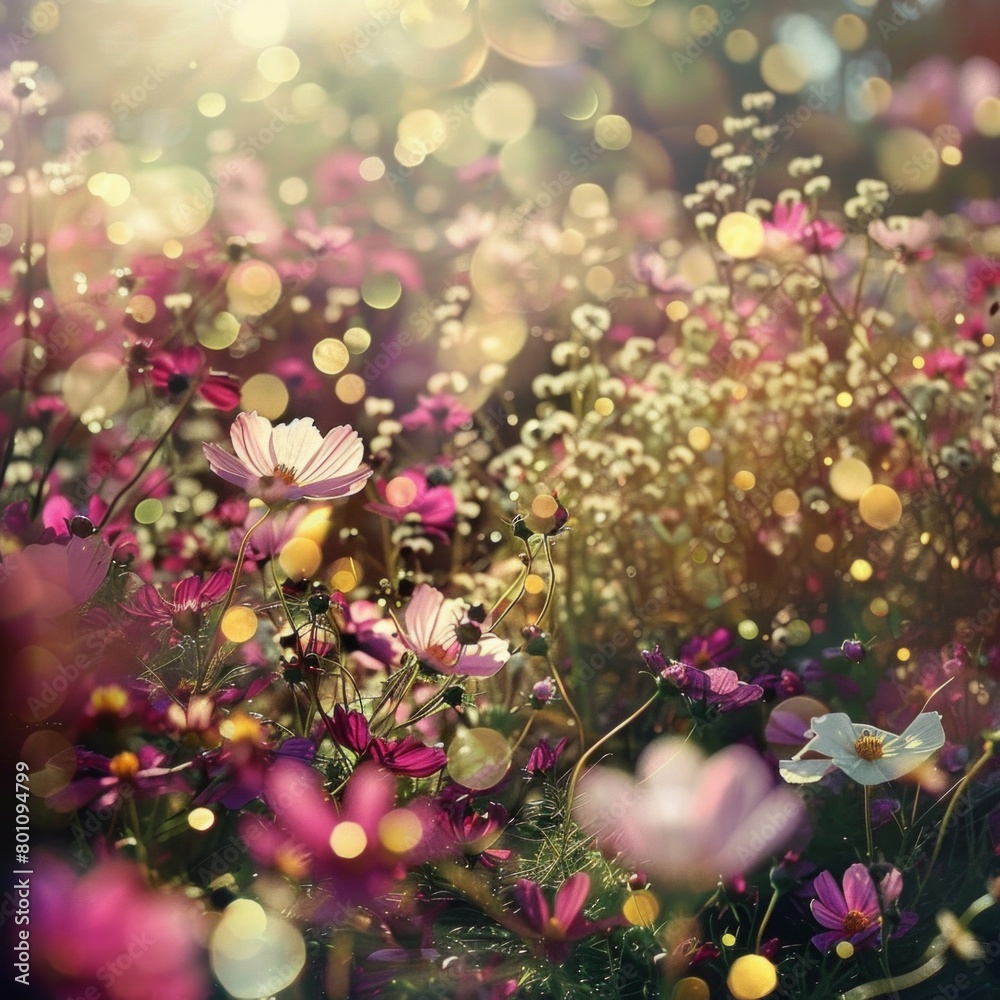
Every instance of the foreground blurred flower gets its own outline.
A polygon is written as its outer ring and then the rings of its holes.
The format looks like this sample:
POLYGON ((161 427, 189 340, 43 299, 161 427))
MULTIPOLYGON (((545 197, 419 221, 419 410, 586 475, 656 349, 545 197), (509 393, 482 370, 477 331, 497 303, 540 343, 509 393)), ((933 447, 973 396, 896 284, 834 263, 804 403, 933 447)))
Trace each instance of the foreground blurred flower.
POLYGON ((576 818, 606 852, 619 852, 626 864, 643 869, 655 881, 666 887, 706 888, 715 884, 720 876, 726 880, 750 871, 758 862, 785 844, 802 825, 806 812, 799 796, 786 789, 773 787, 769 769, 755 753, 746 747, 732 746, 706 760, 698 749, 675 738, 665 738, 650 745, 639 758, 636 780, 607 768, 597 768, 582 780, 574 808, 576 818))
POLYGON ((453 396, 444 393, 433 396, 418 395, 418 406, 412 411, 401 416, 400 420, 404 428, 410 431, 425 429, 450 433, 468 424, 472 418, 472 413, 453 396))
POLYGON ((938 712, 925 712, 917 716, 900 736, 873 726, 853 723, 845 713, 833 713, 813 718, 811 724, 812 739, 791 759, 780 761, 780 773, 785 780, 794 783, 816 782, 833 768, 839 768, 861 785, 873 785, 896 779, 915 769, 944 745, 945 735, 938 712), (802 759, 807 752, 823 753, 828 759, 802 759))
POLYGON ((332 908, 321 904, 319 909, 346 916, 345 906, 363 905, 369 909, 387 909, 391 906, 389 895, 410 865, 428 859, 435 851, 430 806, 414 801, 405 808, 395 808, 395 780, 372 763, 363 763, 348 781, 340 808, 325 795, 319 773, 294 761, 276 761, 264 777, 265 800, 277 819, 277 826, 247 814, 239 830, 256 860, 270 864, 291 877, 302 878, 308 873, 334 897, 332 908))
POLYGON ((455 527, 456 503, 455 495, 447 485, 442 484, 432 485, 424 471, 419 468, 410 468, 391 481, 397 485, 401 480, 412 484, 412 491, 404 488, 395 495, 389 489, 389 482, 382 480, 375 484, 382 503, 367 503, 366 509, 398 523, 412 524, 432 536, 446 543, 455 527))
POLYGON ((357 433, 348 425, 334 428, 323 438, 311 418, 295 419, 291 423, 272 426, 270 421, 254 412, 240 414, 233 423, 231 437, 236 456, 232 456, 215 444, 202 445, 210 467, 222 478, 270 504, 307 499, 331 499, 353 495, 362 489, 372 470, 362 463, 363 445, 357 433))
POLYGON ((445 598, 441 592, 426 584, 419 584, 415 590, 404 616, 406 635, 401 636, 403 643, 432 669, 443 674, 460 674, 479 677, 492 676, 502 668, 509 658, 508 643, 486 629, 487 623, 476 623, 467 618, 468 605, 459 600, 445 598))
POLYGON ((116 859, 102 862, 83 878, 77 878, 70 868, 52 860, 37 871, 32 886, 32 957, 50 988, 49 997, 103 996, 113 1000, 200 1000, 208 995, 207 973, 200 958, 201 942, 197 908, 177 893, 149 890, 138 866, 116 859))
POLYGON ((206 369, 202 352, 197 347, 187 346, 171 351, 162 351, 152 358, 151 379, 155 387, 166 392, 174 399, 183 397, 194 385, 199 396, 212 407, 230 411, 238 405, 240 398, 240 386, 238 378, 233 375, 206 369))

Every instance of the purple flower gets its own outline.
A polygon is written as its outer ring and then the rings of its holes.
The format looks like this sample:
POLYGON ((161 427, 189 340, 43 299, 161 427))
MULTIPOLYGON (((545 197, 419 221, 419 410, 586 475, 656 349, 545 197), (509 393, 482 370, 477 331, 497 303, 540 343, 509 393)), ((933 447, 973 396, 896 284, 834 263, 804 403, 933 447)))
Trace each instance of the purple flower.
POLYGON ((736 672, 724 667, 715 667, 703 670, 686 663, 675 661, 665 661, 658 644, 653 651, 643 651, 642 655, 650 669, 657 671, 661 678, 669 682, 693 704, 699 704, 712 709, 716 713, 726 713, 746 706, 762 699, 764 691, 761 686, 740 681, 736 672))
POLYGON ((550 746, 549 741, 543 738, 533 749, 525 766, 525 771, 530 775, 544 774, 553 768, 568 742, 568 737, 563 737, 554 747, 550 746))
POLYGON ((844 640, 840 649, 844 656, 853 663, 859 663, 864 660, 866 653, 865 647, 863 643, 856 639, 844 640))
POLYGON ((448 394, 439 394, 435 396, 418 395, 418 407, 412 411, 401 416, 400 421, 405 429, 411 431, 422 429, 440 430, 450 433, 468 424, 472 418, 472 413, 454 397, 448 394))
POLYGON ((679 659, 703 670, 725 666, 738 656, 738 651, 732 644, 730 633, 724 628, 720 627, 707 636, 693 636, 680 647, 679 659))
POLYGON ((820 925, 830 929, 812 937, 812 944, 824 953, 841 941, 848 941, 857 949, 873 947, 879 936, 881 924, 881 914, 875 885, 866 866, 857 862, 844 873, 842 891, 829 871, 821 873, 814 881, 813 887, 817 897, 811 904, 812 914, 820 925))

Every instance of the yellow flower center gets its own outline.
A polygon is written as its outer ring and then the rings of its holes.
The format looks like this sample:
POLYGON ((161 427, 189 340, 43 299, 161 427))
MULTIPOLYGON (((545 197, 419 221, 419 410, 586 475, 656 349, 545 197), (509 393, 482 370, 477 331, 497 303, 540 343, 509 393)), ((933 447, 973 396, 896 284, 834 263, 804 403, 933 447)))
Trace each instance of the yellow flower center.
POLYGON ((296 485, 296 469, 289 469, 283 465, 277 465, 272 474, 274 478, 281 480, 286 485, 296 485))
POLYGON ((865 913, 855 909, 848 911, 843 920, 843 929, 845 933, 852 935, 860 932, 869 926, 869 919, 865 913))
POLYGON ((854 748, 858 756, 864 760, 869 761, 874 761, 883 757, 883 742, 882 738, 871 734, 864 734, 855 741, 854 748))
POLYGON ((109 761, 109 770, 112 775, 123 780, 133 779, 140 769, 140 759, 133 753, 125 751, 116 755, 109 761))
POLYGON ((565 929, 556 916, 550 916, 547 921, 545 929, 545 937, 551 940, 563 940, 565 937, 565 929))
POLYGON ((95 712, 117 714, 124 710, 128 703, 128 693, 118 685, 106 685, 95 688, 90 697, 90 704, 95 712))

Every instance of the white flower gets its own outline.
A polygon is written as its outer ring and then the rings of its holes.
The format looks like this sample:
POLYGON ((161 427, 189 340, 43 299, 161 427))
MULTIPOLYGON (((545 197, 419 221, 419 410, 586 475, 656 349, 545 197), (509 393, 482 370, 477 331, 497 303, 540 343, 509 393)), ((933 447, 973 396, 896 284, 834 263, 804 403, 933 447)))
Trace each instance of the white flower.
POLYGON ((779 770, 785 780, 794 783, 816 782, 833 767, 839 768, 861 785, 873 785, 896 779, 915 769, 943 746, 946 739, 938 712, 924 712, 917 716, 901 735, 897 735, 870 725, 852 723, 846 713, 833 713, 813 718, 810 722, 812 738, 792 759, 780 761, 779 770), (802 759, 806 752, 821 753, 830 759, 802 759))

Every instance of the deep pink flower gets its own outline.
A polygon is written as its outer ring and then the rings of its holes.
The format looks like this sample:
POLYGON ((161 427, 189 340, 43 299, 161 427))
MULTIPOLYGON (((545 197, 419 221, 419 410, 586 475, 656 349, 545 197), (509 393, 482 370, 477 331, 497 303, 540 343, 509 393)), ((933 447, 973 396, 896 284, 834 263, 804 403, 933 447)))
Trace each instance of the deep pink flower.
POLYGON ((865 864, 857 863, 847 869, 843 877, 843 892, 829 872, 823 872, 814 880, 813 887, 817 897, 811 904, 811 910, 816 920, 829 930, 813 936, 812 943, 822 952, 828 951, 839 942, 847 939, 857 950, 877 946, 881 927, 881 914, 875 885, 865 864))
POLYGON ((550 745, 548 740, 543 738, 533 749, 525 766, 525 770, 529 775, 544 774, 551 771, 568 742, 568 738, 563 736, 554 747, 550 745))
POLYGON ((470 621, 467 616, 469 606, 458 600, 445 598, 441 592, 426 584, 420 584, 416 588, 404 615, 406 634, 400 637, 404 644, 434 670, 443 674, 458 674, 481 677, 491 676, 499 671, 509 659, 508 643, 489 631, 487 622, 479 623, 470 621), (459 627, 467 629, 468 637, 459 634, 459 627))
POLYGON ((678 655, 679 660, 704 670, 709 668, 726 666, 740 654, 732 643, 732 636, 727 629, 720 627, 706 636, 694 635, 681 646, 678 655))
POLYGON ((342 598, 338 604, 342 648, 358 666, 371 670, 382 670, 397 663, 405 648, 398 636, 395 623, 384 615, 383 609, 373 602, 361 600, 347 601, 342 598))
POLYGON ((450 433, 468 424, 472 418, 472 413, 453 396, 446 394, 439 394, 435 396, 418 395, 418 407, 403 416, 399 419, 406 430, 428 429, 450 433))
POLYGON ((134 617, 142 619, 157 629, 171 628, 171 645, 181 636, 195 634, 202 625, 205 612, 223 598, 230 586, 232 575, 229 571, 219 570, 205 580, 198 576, 190 576, 171 585, 173 594, 170 600, 165 599, 153 584, 144 585, 127 599, 123 606, 124 610, 134 617))
POLYGON ((835 224, 819 218, 808 220, 806 203, 800 201, 792 203, 780 201, 775 204, 771 221, 764 220, 763 226, 770 245, 778 249, 782 249, 782 244, 792 243, 811 253, 822 254, 837 248, 843 242, 844 234, 835 224))
POLYGON ((407 493, 405 497, 409 501, 403 504, 393 503, 387 495, 388 480, 378 480, 376 487, 382 502, 366 504, 366 509, 398 523, 410 524, 446 543, 455 527, 456 501, 454 493, 447 485, 430 485, 424 470, 413 468, 402 472, 398 478, 407 480, 413 484, 412 499, 407 493))
POLYGON ((499 863, 507 862, 515 854, 512 850, 493 847, 503 833, 509 818, 506 810, 499 803, 489 802, 485 809, 475 809, 471 804, 470 797, 466 795, 450 801, 444 801, 442 810, 446 832, 461 848, 466 855, 477 857, 485 868, 492 869, 499 863))
POLYGON ((222 478, 270 504, 305 499, 331 499, 353 495, 362 489, 372 470, 361 463, 364 451, 360 436, 348 425, 336 427, 323 438, 311 418, 297 419, 288 424, 272 425, 270 421, 254 412, 240 414, 233 423, 231 436, 236 456, 232 456, 215 444, 202 445, 210 467, 222 478))
POLYGON ((361 758, 370 757, 392 773, 412 777, 426 777, 441 770, 447 762, 447 754, 443 748, 425 746, 416 737, 408 735, 400 739, 387 739, 374 736, 371 732, 367 718, 359 711, 349 711, 339 704, 334 707, 333 717, 325 720, 326 729, 334 741, 351 750, 361 758))
POLYGON ((209 993, 208 975, 202 949, 203 932, 198 908, 181 894, 163 888, 150 890, 139 866, 117 858, 100 862, 93 870, 79 879, 66 864, 47 860, 38 866, 32 885, 31 953, 40 975, 50 986, 47 996, 63 998, 86 996, 106 997, 110 1000, 149 1000, 167 996, 174 1000, 203 1000, 209 993))
POLYGON ((182 397, 194 385, 199 396, 212 406, 222 410, 231 410, 238 405, 240 398, 240 380, 234 375, 207 369, 203 353, 195 346, 187 346, 170 351, 162 351, 152 358, 151 378, 154 385, 174 398, 182 397))
POLYGON ((590 890, 590 876, 584 872, 579 872, 566 879, 556 891, 551 910, 539 883, 524 879, 518 880, 514 890, 515 897, 522 911, 522 915, 532 932, 542 939, 546 955, 554 963, 564 963, 571 952, 570 943, 590 936, 610 926, 608 922, 597 923, 586 918, 583 914, 583 908, 590 890))
POLYGON ((275 815, 276 825, 247 814, 240 831, 255 858, 298 878, 311 875, 332 898, 319 909, 348 917, 344 908, 363 904, 367 909, 386 910, 392 906, 389 896, 410 865, 426 860, 443 849, 430 807, 418 800, 398 809, 395 805, 395 779, 375 764, 363 763, 348 780, 340 807, 325 794, 320 774, 296 762, 285 760, 276 762, 265 774, 265 801, 275 815))

